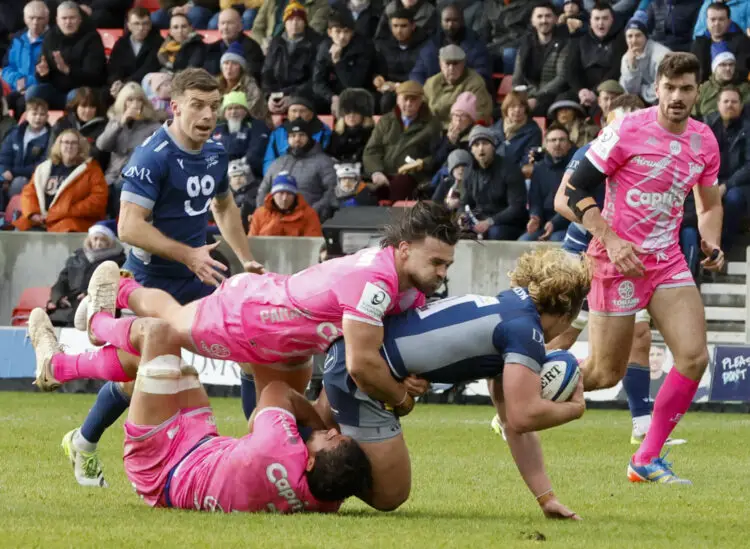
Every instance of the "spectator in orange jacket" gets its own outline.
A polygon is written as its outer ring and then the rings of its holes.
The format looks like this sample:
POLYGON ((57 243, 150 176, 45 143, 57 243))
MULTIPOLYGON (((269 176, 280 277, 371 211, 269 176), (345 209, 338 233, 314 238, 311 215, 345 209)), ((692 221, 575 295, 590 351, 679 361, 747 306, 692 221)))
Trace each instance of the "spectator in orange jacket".
POLYGON ((86 232, 95 222, 105 219, 108 193, 107 184, 99 164, 89 156, 89 143, 78 131, 70 129, 62 132, 57 138, 52 147, 49 158, 37 167, 30 181, 24 188, 21 195, 21 217, 13 223, 18 230, 45 230, 51 232, 86 232))
POLYGON ((318 215, 315 211, 304 199, 302 195, 298 193, 296 179, 286 172, 282 172, 274 179, 270 194, 265 199, 264 204, 253 213, 249 232, 249 236, 322 236, 322 230, 318 215))

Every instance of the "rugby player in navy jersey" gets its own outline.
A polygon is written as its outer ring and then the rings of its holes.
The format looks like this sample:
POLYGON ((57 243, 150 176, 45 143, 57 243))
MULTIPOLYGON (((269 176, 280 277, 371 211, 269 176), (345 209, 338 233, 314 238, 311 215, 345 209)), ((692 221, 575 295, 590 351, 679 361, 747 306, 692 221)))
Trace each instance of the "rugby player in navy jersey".
MULTIPOLYGON (((544 343, 565 331, 578 314, 590 286, 592 273, 588 260, 581 261, 558 249, 541 248, 522 256, 510 276, 512 289, 493 297, 472 295, 442 299, 415 310, 385 318, 382 354, 394 378, 402 380, 413 394, 425 391, 429 382, 454 383, 493 377, 493 401, 506 426, 507 440, 520 473, 547 517, 554 518, 578 518, 576 514, 557 500, 545 470, 537 431, 560 425, 578 418, 584 413, 583 387, 580 382, 570 401, 556 402, 542 399, 540 374, 546 355, 544 343)), ((324 368, 324 390, 316 405, 322 416, 360 444, 370 459, 373 476, 372 491, 360 497, 373 507, 382 510, 394 510, 408 498, 411 486, 410 460, 398 417, 377 400, 377 387, 361 386, 358 365, 346 363, 350 343, 340 339, 328 350, 324 368)))
MULTIPOLYGON (((219 243, 206 245, 209 208, 222 235, 248 272, 263 272, 263 267, 253 259, 237 207, 228 186, 228 157, 222 145, 211 139, 221 101, 218 82, 204 69, 192 68, 176 74, 172 82, 172 108, 174 116, 137 148, 122 171, 123 184, 118 223, 119 238, 133 246, 124 267, 134 277, 129 282, 164 290, 183 305, 210 294, 223 280, 226 267, 209 254, 219 243)), ((70 431, 63 439, 62 446, 73 465, 77 481, 84 486, 106 486, 96 448, 101 435, 129 406, 131 385, 108 382, 102 389, 81 428, 70 431)), ((150 299, 119 305, 142 317, 161 317, 174 302, 170 300, 150 299)), ((91 360, 108 360, 118 351, 109 345, 96 350, 91 360)), ((76 316, 76 326, 86 319, 87 298, 82 303, 76 316)), ((249 391, 254 402, 255 391, 253 386, 249 391)))

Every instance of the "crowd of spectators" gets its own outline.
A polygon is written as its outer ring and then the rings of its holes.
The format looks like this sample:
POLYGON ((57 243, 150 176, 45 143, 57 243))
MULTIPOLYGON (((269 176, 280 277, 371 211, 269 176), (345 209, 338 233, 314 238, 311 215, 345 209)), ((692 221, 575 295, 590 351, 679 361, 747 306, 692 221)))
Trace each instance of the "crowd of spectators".
MULTIPOLYGON (((745 105, 750 99, 750 0, 620 0, 610 3, 588 0, 161 0, 153 13, 132 0, 44 1, 4 1, 0 6, 3 99, 0 114, 0 212, 16 203, 15 230, 86 231, 99 220, 117 217, 122 168, 138 145, 170 117, 171 76, 186 67, 203 67, 218 79, 223 98, 214 139, 223 143, 230 158, 229 181, 249 235, 319 236, 322 224, 340 208, 383 205, 422 197, 442 202, 462 216, 467 237, 507 240, 562 240, 568 222, 554 211, 553 197, 573 152, 595 138, 607 119, 612 101, 625 93, 640 97, 647 106, 656 104, 655 81, 658 64, 669 51, 693 51, 702 67, 698 100, 692 115, 710 125, 721 148, 720 182, 726 211, 724 248, 730 247, 743 227, 750 208, 750 119, 745 105), (106 50, 99 29, 121 29, 122 36, 106 50), (61 110, 64 114, 50 126, 48 112, 61 110)), ((695 223, 690 211, 685 220, 686 235, 695 223)))

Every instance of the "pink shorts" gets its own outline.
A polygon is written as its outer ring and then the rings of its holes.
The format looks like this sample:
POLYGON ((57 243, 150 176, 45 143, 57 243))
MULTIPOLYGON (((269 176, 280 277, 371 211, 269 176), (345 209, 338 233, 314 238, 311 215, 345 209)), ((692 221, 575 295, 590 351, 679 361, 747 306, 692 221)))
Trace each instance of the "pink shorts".
POLYGON ((158 426, 144 426, 132 424, 128 420, 125 424, 124 463, 126 474, 136 491, 149 506, 160 507, 167 506, 164 493, 165 483, 170 472, 186 455, 203 441, 218 436, 213 413, 211 408, 206 407, 182 410, 158 426))
POLYGON ((664 252, 639 256, 646 269, 645 276, 638 278, 627 277, 618 272, 616 268, 605 255, 593 254, 595 270, 590 292, 588 298, 590 312, 610 316, 623 316, 635 314, 639 309, 646 309, 654 292, 661 288, 670 288, 695 285, 694 280, 681 250, 676 246, 664 252))
POLYGON ((210 358, 265 365, 288 362, 300 362, 311 356, 325 351, 339 335, 337 326, 329 322, 320 323, 308 318, 292 304, 287 296, 285 283, 288 276, 270 273, 263 275, 237 275, 223 282, 215 292, 199 301, 191 329, 193 343, 198 353, 210 358))

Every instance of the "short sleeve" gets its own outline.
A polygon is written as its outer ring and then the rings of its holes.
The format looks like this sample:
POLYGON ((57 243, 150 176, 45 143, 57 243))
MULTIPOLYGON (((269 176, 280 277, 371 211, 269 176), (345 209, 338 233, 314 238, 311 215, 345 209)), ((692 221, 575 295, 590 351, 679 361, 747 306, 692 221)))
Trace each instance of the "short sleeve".
POLYGON ((614 122, 602 130, 598 137, 591 144, 591 146, 585 156, 601 173, 609 176, 616 172, 628 159, 628 153, 624 144, 627 140, 627 135, 630 123, 627 117, 614 122))
POLYGON ((396 288, 383 277, 368 271, 352 273, 350 280, 336 291, 339 303, 343 313, 343 318, 348 318, 378 326, 382 326, 383 317, 389 312, 396 300, 397 296, 396 288))
POLYGON ((520 364, 539 374, 545 361, 546 353, 544 345, 544 337, 540 325, 529 317, 520 317, 501 322, 496 329, 493 335, 493 342, 497 349, 501 351, 506 364, 511 363, 520 364))
POLYGON ((718 182, 718 175, 721 162, 719 147, 716 138, 712 131, 704 131, 702 137, 706 141, 705 146, 700 149, 705 151, 703 158, 703 162, 704 168, 697 181, 698 186, 707 187, 715 186, 718 182))
POLYGON ((580 163, 582 161, 590 147, 589 147, 588 143, 581 148, 576 151, 566 167, 566 172, 574 173, 577 170, 580 163))
POLYGON ((283 447, 298 445, 304 446, 304 442, 300 437, 295 417, 288 410, 277 407, 265 407, 258 411, 254 421, 253 427, 252 438, 257 442, 262 441, 261 446, 269 450, 275 451, 283 447))
POLYGON ((154 151, 150 145, 146 144, 135 151, 121 173, 123 184, 120 200, 133 203, 152 211, 159 196, 162 184, 162 180, 165 173, 166 159, 154 151))

